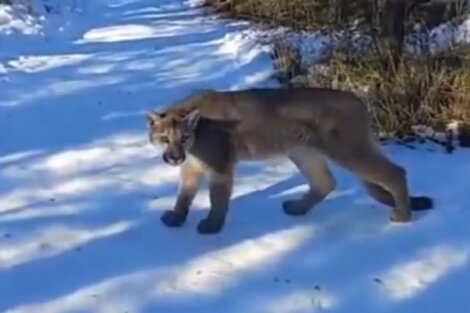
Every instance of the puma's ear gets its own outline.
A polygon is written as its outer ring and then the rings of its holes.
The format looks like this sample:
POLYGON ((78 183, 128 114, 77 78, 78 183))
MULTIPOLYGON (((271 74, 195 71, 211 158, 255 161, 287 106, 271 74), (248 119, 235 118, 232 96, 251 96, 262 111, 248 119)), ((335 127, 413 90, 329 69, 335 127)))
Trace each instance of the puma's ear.
POLYGON ((193 130, 197 125, 198 123, 200 118, 200 114, 198 109, 194 109, 190 111, 184 116, 184 120, 193 130))
POLYGON ((162 114, 158 112, 154 111, 148 111, 146 114, 146 118, 149 126, 152 127, 157 127, 161 124, 162 118, 162 114))

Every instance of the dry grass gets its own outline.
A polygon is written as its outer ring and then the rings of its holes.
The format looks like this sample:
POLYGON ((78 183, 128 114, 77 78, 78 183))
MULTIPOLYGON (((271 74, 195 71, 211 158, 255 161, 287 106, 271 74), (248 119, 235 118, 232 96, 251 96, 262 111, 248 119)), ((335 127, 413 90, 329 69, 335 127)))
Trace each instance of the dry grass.
POLYGON ((277 60, 278 72, 287 80, 284 73, 289 73, 290 83, 295 85, 328 87, 352 91, 359 95, 367 104, 373 117, 373 127, 378 132, 392 133, 400 137, 412 134, 412 127, 416 125, 426 125, 440 130, 451 121, 456 121, 470 122, 470 45, 466 44, 453 46, 439 53, 426 53, 419 55, 405 52, 398 67, 391 67, 386 53, 370 48, 365 51, 358 52, 344 46, 334 50, 325 63, 305 69, 304 63, 296 47, 290 45, 285 41, 278 40, 274 48, 276 52, 275 56, 277 60), (302 70, 297 75, 293 74, 297 68, 302 70))
MULTIPOLYGON (((329 34, 343 32, 343 37, 329 54, 327 61, 318 66, 313 66, 304 60, 311 57, 299 51, 298 43, 293 44, 289 34, 272 38, 273 56, 278 73, 277 77, 282 84, 320 86, 351 90, 361 96, 368 105, 373 117, 373 127, 378 132, 392 133, 400 137, 412 133, 412 126, 425 125, 440 129, 449 122, 455 120, 470 122, 470 45, 455 45, 438 54, 429 53, 429 46, 423 45, 425 53, 417 54, 405 53, 402 57, 400 65, 393 67, 387 52, 377 50, 374 44, 359 52, 351 47, 357 46, 351 39, 352 32, 357 31, 377 39, 377 31, 380 14, 380 0, 310 0, 205 0, 205 4, 221 12, 233 17, 248 19, 270 26, 284 26, 295 33, 301 30, 329 34)), ((455 5, 425 8, 413 13, 407 21, 406 25, 407 35, 418 29, 423 32, 445 21, 456 20, 462 16, 464 8, 457 1, 455 5)))
POLYGON ((329 65, 324 72, 319 71, 310 77, 308 81, 308 85, 317 85, 352 90, 360 94, 368 105, 372 114, 374 127, 377 131, 392 132, 399 136, 409 135, 412 131, 412 126, 419 125, 427 125, 436 128, 441 128, 452 120, 470 121, 470 47, 465 47, 447 51, 441 55, 429 55, 424 57, 408 54, 404 55, 399 66, 395 68, 388 68, 384 66, 383 58, 374 54, 356 56, 358 55, 337 54, 331 60, 329 65))
POLYGON ((288 27, 294 30, 324 30, 341 29, 347 26, 359 24, 365 21, 372 11, 371 7, 376 0, 359 0, 355 1, 343 0, 311 0, 307 1, 303 0, 205 0, 204 4, 209 7, 214 8, 217 12, 238 18, 247 19, 269 25, 276 26, 283 26, 288 27))
MULTIPOLYGON (((339 31, 354 28, 369 33, 376 33, 381 13, 380 9, 384 0, 306 0, 203 0, 203 5, 210 8, 219 13, 232 17, 254 21, 270 26, 284 26, 296 31, 300 30, 315 31, 339 31)), ((419 11, 411 11, 406 27, 407 31, 411 31, 419 24, 421 28, 430 28, 461 15, 462 11, 465 10, 465 0, 453 0, 451 4, 441 3, 433 6, 422 5, 419 11)))

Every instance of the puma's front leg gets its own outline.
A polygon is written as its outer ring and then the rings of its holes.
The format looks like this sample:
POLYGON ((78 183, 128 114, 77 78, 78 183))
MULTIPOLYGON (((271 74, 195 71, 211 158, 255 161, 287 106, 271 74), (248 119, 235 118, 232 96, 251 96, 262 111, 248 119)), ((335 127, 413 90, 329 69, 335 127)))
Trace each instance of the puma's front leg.
POLYGON ((172 227, 178 227, 184 224, 189 211, 189 209, 197 192, 200 179, 202 174, 202 170, 199 166, 188 161, 182 164, 180 168, 180 179, 177 198, 173 210, 167 210, 161 217, 162 222, 167 226, 172 227))
POLYGON ((220 232, 224 225, 227 213, 229 209, 229 204, 231 196, 233 184, 233 169, 230 168, 223 172, 219 172, 211 171, 209 174, 209 184, 210 210, 207 217, 198 224, 198 232, 201 234, 214 234, 220 232))

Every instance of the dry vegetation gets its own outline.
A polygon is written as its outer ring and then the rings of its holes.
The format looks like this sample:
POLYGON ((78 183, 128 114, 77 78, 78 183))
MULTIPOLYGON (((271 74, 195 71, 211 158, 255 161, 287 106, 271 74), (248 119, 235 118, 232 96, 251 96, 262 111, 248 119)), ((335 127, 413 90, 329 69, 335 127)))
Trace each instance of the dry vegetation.
MULTIPOLYGON (((203 0, 203 5, 208 7, 219 13, 236 18, 247 19, 267 25, 276 26, 284 26, 294 30, 302 30, 325 31, 349 29, 355 27, 367 32, 375 30, 377 25, 377 19, 381 13, 381 0, 357 0, 353 1, 347 0, 269 0, 203 0)), ((417 22, 424 23, 426 27, 432 27, 461 15, 464 8, 463 1, 456 0, 455 5, 446 5, 442 3, 431 6, 424 6, 418 11, 410 11, 410 17, 407 27, 411 28, 415 26, 417 22)))
POLYGON ((381 55, 370 51, 361 55, 345 52, 335 52, 333 56, 322 70, 313 71, 304 82, 308 85, 331 87, 350 90, 354 91, 363 98, 368 105, 373 116, 375 130, 390 133, 394 133, 400 137, 410 134, 414 125, 427 125, 442 130, 449 121, 470 121, 470 46, 461 46, 433 55, 416 56, 410 53, 405 53, 397 67, 385 66, 381 55))
POLYGON ((354 20, 354 16, 366 16, 368 11, 367 7, 371 2, 367 0, 350 1, 340 0, 333 1, 335 2, 342 3, 340 8, 334 5, 331 0, 314 0, 310 1, 296 0, 205 0, 205 4, 219 12, 234 17, 248 19, 265 24, 277 26, 285 26, 297 30, 328 30, 335 26, 338 27, 354 20))
MULTIPOLYGON (((419 37, 428 39, 413 43, 421 48, 421 53, 403 52, 397 64, 391 62, 390 51, 382 45, 379 28, 382 14, 380 0, 360 0, 356 1, 338 0, 206 0, 206 4, 220 13, 239 18, 249 19, 261 25, 274 26, 283 26, 296 33, 300 31, 315 32, 323 34, 342 34, 341 39, 328 52, 328 57, 323 59, 321 65, 313 65, 305 60, 311 57, 299 51, 299 44, 292 41, 289 32, 272 38, 273 55, 278 72, 278 78, 283 84, 293 85, 325 86, 356 91, 369 106, 374 118, 374 128, 379 132, 392 133, 401 137, 412 133, 412 125, 426 125, 438 130, 453 120, 470 123, 470 44, 452 44, 439 52, 432 52, 429 36, 419 37), (359 51, 357 41, 350 39, 358 32, 373 40, 359 51)), ((466 9, 461 0, 450 5, 440 4, 432 6, 423 6, 418 10, 410 11, 405 24, 405 32, 410 39, 418 31, 422 34, 429 34, 430 29, 444 22, 459 23, 466 13, 466 9)))

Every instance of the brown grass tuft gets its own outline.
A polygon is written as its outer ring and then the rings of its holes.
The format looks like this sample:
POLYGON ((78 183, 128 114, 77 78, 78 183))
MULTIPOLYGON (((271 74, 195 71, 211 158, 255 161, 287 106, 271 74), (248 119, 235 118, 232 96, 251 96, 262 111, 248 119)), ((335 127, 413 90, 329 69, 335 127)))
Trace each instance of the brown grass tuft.
MULTIPOLYGON (((232 17, 247 19, 270 26, 286 26, 290 31, 298 34, 300 30, 330 35, 342 32, 342 36, 320 65, 313 65, 305 60, 311 57, 300 52, 299 43, 292 44, 291 33, 287 32, 280 36, 271 38, 273 59, 279 81, 284 85, 324 86, 355 91, 369 105, 373 118, 373 127, 378 132, 393 133, 399 136, 403 136, 413 133, 412 127, 416 125, 425 125, 440 129, 449 122, 456 120, 470 123, 470 44, 451 45, 439 53, 430 53, 430 36, 418 43, 422 51, 418 54, 408 52, 404 53, 398 66, 394 67, 388 52, 377 48, 379 41, 374 42, 361 51, 357 50, 352 34, 357 31, 377 39, 381 0, 310 0, 205 0, 205 4, 232 17)), ((409 36, 418 30, 422 33, 429 33, 429 28, 451 20, 457 22, 464 16, 464 8, 458 0, 450 5, 423 7, 419 10, 413 12, 406 22, 406 32, 409 36)))

